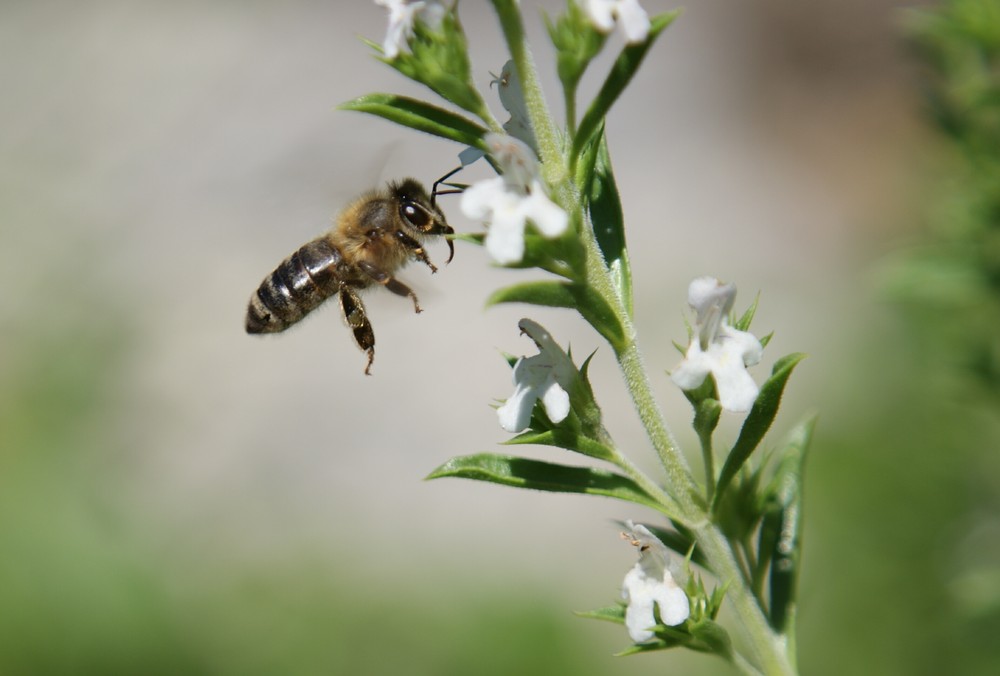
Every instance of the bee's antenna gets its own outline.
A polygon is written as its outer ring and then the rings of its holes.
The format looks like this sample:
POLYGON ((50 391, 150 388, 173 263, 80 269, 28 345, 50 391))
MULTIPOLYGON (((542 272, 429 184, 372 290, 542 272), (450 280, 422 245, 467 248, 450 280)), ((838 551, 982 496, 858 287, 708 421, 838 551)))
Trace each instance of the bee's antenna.
POLYGON ((434 182, 432 186, 431 203, 432 206, 436 206, 436 197, 440 195, 453 194, 464 192, 464 188, 458 188, 450 190, 439 190, 440 184, 450 185, 444 182, 455 174, 462 170, 465 166, 463 165, 452 170, 434 182))

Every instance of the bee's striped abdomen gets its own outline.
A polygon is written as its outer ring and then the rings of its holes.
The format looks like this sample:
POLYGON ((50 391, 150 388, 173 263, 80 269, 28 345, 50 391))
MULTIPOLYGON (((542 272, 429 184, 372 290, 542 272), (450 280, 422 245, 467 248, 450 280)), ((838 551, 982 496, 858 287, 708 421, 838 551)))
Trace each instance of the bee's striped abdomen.
POLYGON ((250 300, 246 318, 246 331, 251 334, 280 332, 297 322, 327 299, 336 293, 338 288, 337 268, 342 262, 341 253, 324 238, 319 238, 308 243, 283 261, 262 283, 250 300))

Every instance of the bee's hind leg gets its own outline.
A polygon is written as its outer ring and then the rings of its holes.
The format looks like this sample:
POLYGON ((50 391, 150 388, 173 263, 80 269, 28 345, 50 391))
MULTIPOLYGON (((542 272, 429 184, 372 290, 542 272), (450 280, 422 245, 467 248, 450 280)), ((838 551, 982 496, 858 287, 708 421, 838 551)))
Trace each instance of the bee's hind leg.
POLYGON ((352 330, 356 342, 361 349, 366 351, 368 359, 365 371, 365 375, 371 375, 370 370, 373 364, 375 339, 371 323, 368 319, 363 303, 357 293, 350 287, 346 285, 341 285, 339 290, 340 304, 345 319, 348 325, 352 330))

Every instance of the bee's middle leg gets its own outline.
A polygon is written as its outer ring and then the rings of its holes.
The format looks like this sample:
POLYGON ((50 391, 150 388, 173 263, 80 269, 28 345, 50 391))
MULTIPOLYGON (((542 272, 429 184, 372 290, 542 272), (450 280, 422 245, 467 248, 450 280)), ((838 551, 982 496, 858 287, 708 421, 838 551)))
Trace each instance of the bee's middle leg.
POLYGON ((371 323, 368 319, 363 303, 357 293, 350 287, 342 284, 339 289, 340 304, 345 319, 348 325, 352 330, 356 341, 360 348, 366 351, 368 359, 365 371, 365 375, 371 375, 370 370, 373 364, 375 339, 371 323))
POLYGON ((411 289, 388 273, 365 261, 358 263, 358 267, 373 280, 382 285, 390 291, 398 295, 408 297, 412 299, 417 314, 423 311, 419 305, 417 297, 411 289))

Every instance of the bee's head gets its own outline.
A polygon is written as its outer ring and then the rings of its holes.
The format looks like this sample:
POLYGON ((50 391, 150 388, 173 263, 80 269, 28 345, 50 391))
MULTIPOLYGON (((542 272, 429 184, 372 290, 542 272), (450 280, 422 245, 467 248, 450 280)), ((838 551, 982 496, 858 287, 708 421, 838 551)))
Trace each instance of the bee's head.
MULTIPOLYGON (((434 200, 427 193, 424 187, 417 181, 413 179, 406 179, 397 184, 392 184, 390 188, 397 201, 399 217, 406 228, 412 230, 416 236, 447 235, 454 234, 454 229, 448 224, 442 211, 434 204, 434 200)), ((448 239, 449 252, 448 263, 452 260, 454 253, 454 245, 452 240, 448 239)))

